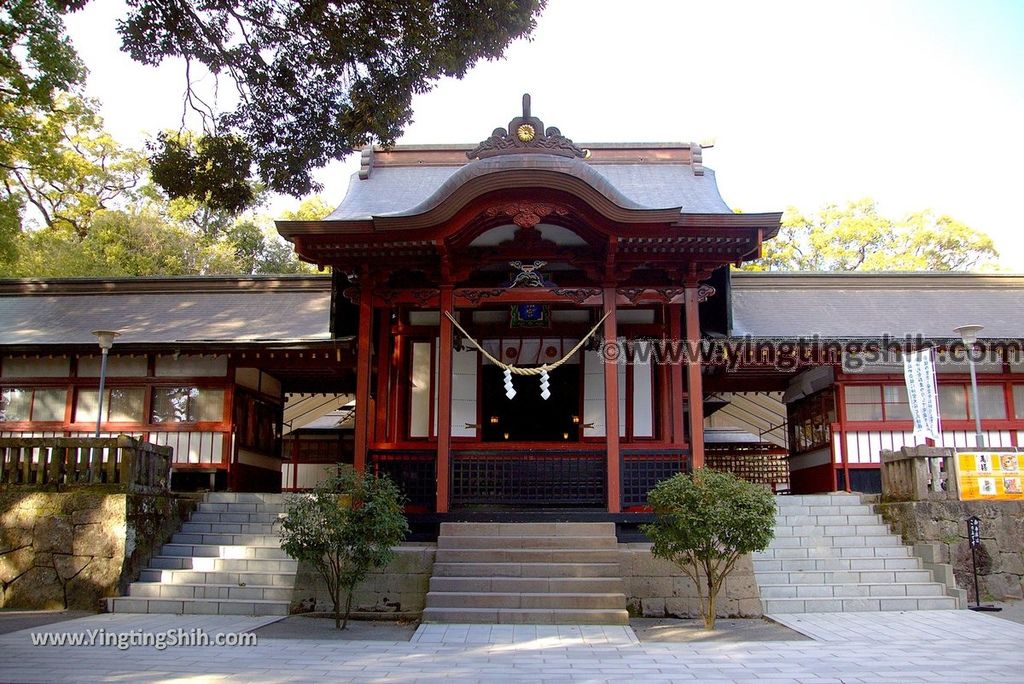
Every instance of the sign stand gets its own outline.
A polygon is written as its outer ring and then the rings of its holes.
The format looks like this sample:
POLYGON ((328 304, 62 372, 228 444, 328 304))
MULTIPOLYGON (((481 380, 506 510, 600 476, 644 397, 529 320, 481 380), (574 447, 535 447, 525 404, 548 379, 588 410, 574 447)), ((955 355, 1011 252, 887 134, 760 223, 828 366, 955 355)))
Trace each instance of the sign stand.
POLYGON ((970 607, 971 610, 982 612, 1000 612, 1002 608, 989 605, 984 606, 980 604, 980 595, 977 562, 977 548, 981 545, 980 528, 980 519, 976 516, 971 516, 967 521, 968 539, 971 552, 974 578, 975 600, 975 606, 970 607))

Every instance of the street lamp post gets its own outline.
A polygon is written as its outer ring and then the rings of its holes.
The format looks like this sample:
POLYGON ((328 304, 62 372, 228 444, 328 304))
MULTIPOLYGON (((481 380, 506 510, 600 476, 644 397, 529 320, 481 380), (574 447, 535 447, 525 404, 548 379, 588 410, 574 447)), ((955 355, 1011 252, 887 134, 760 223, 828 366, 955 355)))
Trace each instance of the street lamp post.
POLYGON ((985 326, 974 324, 969 324, 954 328, 954 332, 958 333, 964 343, 967 353, 972 389, 972 405, 975 422, 976 434, 976 448, 985 448, 985 439, 982 432, 981 423, 977 378, 973 353, 978 334, 985 326))
POLYGON ((115 331, 101 330, 96 330, 91 332, 96 337, 101 350, 101 364, 99 381, 98 402, 96 426, 95 431, 95 437, 99 439, 103 412, 103 399, 105 388, 105 379, 107 367, 108 353, 113 345, 114 338, 121 334, 115 331))

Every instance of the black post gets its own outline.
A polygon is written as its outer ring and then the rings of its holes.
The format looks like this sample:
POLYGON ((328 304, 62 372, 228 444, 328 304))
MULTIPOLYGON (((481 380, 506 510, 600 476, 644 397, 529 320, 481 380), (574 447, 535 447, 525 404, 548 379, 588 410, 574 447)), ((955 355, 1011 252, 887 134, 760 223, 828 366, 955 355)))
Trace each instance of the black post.
POLYGON ((974 578, 975 598, 975 606, 970 610, 988 612, 996 612, 1001 611, 1001 608, 993 606, 982 606, 980 603, 980 596, 979 581, 977 565, 977 548, 981 545, 980 536, 980 519, 976 516, 972 516, 967 520, 968 540, 972 555, 972 562, 974 578))
POLYGON ((978 573, 977 566, 977 547, 980 543, 980 521, 978 517, 973 516, 967 520, 968 528, 968 539, 972 557, 972 565, 974 581, 975 597, 975 602, 976 606, 980 606, 980 594, 978 573))

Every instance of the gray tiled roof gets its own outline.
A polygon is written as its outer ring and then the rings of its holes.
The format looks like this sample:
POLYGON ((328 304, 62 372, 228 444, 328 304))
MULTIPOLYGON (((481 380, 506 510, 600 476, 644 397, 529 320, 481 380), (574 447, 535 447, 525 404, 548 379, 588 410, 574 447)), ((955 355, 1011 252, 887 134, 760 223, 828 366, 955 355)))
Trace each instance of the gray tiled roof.
POLYGON ((522 154, 494 157, 475 161, 462 166, 386 167, 375 168, 366 180, 353 173, 344 201, 325 220, 345 220, 368 219, 375 216, 414 214, 427 209, 468 178, 522 168, 553 171, 580 178, 596 188, 621 207, 636 209, 667 209, 680 208, 682 213, 733 213, 720 196, 713 171, 704 166, 704 175, 695 175, 690 165, 661 163, 643 164, 590 164, 580 160, 547 155, 522 154))
MULTIPOLYGON (((224 343, 314 341, 329 339, 329 279, 307 277, 277 280, 241 279, 150 279, 143 281, 82 280, 73 293, 65 284, 36 283, 43 293, 15 294, 11 283, 0 283, 0 346, 94 344, 91 330, 107 328, 122 331, 118 344, 224 343)), ((732 281, 733 335, 791 339, 817 334, 829 338, 877 338, 885 333, 895 336, 920 333, 935 339, 953 338, 952 327, 967 323, 984 324, 983 338, 1024 338, 1024 276, 951 274, 773 274, 735 273, 732 281)))
POLYGON ((768 274, 736 273, 732 282, 733 335, 791 339, 813 335, 838 339, 877 338, 884 334, 900 337, 920 334, 935 340, 957 338, 952 328, 968 323, 985 325, 981 338, 1024 339, 1024 277, 1008 275, 930 274, 768 274))
POLYGON ((285 290, 278 291, 191 291, 124 293, 0 295, 0 345, 95 344, 91 330, 110 329, 122 332, 116 343, 155 343, 283 341, 329 339, 330 290, 285 290))

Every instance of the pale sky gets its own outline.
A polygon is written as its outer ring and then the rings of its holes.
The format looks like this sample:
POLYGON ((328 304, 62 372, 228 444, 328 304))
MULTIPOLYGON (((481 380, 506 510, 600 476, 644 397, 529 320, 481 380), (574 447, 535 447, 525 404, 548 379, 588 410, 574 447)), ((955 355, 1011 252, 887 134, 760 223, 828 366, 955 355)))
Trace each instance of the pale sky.
MULTIPOLYGON (((724 200, 745 212, 781 211, 791 205, 810 212, 825 204, 872 196, 890 216, 926 209, 948 214, 995 238, 1005 270, 1024 272, 1024 227, 1014 204, 1022 199, 1019 161, 1024 159, 1024 2, 963 0, 754 1, 662 0, 550 0, 532 40, 513 43, 503 60, 476 65, 462 81, 446 80, 414 101, 415 119, 399 143, 475 143, 519 113, 522 92, 531 92, 534 114, 578 143, 615 142, 716 141, 704 154, 704 164, 715 169, 724 200)), ((95 0, 68 21, 69 29, 91 73, 87 92, 102 101, 106 126, 121 142, 138 145, 149 133, 179 125, 184 74, 180 64, 168 63, 158 69, 137 65, 119 51, 113 20, 122 13, 120 0, 95 0)), ((340 203, 355 161, 328 166, 318 174, 328 203, 340 203)), ((298 201, 283 197, 270 205, 276 212, 298 201)))

